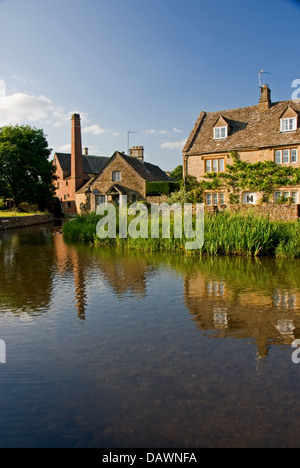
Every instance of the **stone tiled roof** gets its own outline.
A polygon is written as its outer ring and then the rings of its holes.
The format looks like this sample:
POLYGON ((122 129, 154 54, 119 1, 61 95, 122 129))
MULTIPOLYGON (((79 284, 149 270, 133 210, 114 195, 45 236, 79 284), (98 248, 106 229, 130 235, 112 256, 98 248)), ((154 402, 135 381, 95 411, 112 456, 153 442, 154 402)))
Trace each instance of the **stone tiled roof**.
MULTIPOLYGON (((83 166, 85 174, 98 174, 102 168, 107 162, 109 159, 108 157, 100 156, 95 156, 91 155, 87 156, 83 155, 83 166)), ((56 156, 60 164, 61 168, 64 173, 65 177, 71 174, 71 154, 63 153, 56 153, 56 156)))
POLYGON ((169 177, 160 167, 147 162, 143 162, 138 159, 134 157, 129 156, 123 153, 117 153, 144 179, 144 180, 149 181, 168 181, 172 180, 169 177))
POLYGON ((236 150, 240 150, 246 148, 264 148, 285 145, 291 145, 300 143, 300 128, 292 132, 280 132, 280 119, 287 107, 290 106, 300 116, 300 104, 292 101, 273 102, 268 110, 260 110, 259 105, 248 107, 207 113, 201 112, 182 152, 188 155, 211 153, 236 150), (213 128, 220 116, 226 119, 229 125, 228 138, 219 140, 213 140, 213 128))

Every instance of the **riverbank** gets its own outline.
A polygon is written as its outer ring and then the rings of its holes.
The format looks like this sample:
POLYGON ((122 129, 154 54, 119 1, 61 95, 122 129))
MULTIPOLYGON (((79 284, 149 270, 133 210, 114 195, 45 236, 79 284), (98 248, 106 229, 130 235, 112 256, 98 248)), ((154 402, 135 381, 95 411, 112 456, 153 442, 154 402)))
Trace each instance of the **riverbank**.
POLYGON ((135 238, 128 237, 124 239, 119 237, 113 238, 99 239, 96 234, 96 226, 101 218, 94 213, 78 217, 64 225, 63 230, 64 238, 68 241, 82 242, 97 245, 113 245, 125 249, 131 249, 148 252, 183 252, 190 255, 206 255, 210 256, 225 255, 267 256, 293 258, 300 258, 300 225, 299 221, 290 222, 272 221, 268 218, 256 216, 251 213, 247 214, 231 213, 212 214, 206 214, 204 226, 204 244, 201 249, 193 250, 186 250, 185 246, 187 241, 192 241, 183 234, 182 238, 174 238, 174 224, 171 218, 171 233, 170 238, 135 238))
POLYGON ((52 222, 55 218, 53 214, 37 214, 39 215, 29 213, 28 215, 22 214, 22 216, 0 216, 0 231, 25 227, 37 225, 52 222))

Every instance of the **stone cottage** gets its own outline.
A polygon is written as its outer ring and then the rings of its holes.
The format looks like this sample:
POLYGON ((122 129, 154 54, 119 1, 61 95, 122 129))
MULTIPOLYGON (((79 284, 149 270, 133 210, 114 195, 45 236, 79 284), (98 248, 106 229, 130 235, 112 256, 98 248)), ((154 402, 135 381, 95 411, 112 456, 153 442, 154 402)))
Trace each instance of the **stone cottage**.
MULTIPOLYGON (((222 111, 210 112, 201 112, 183 149, 183 167, 184 175, 193 175, 200 181, 204 178, 206 173, 226 171, 226 166, 233 163, 230 152, 237 152, 241 159, 253 163, 260 161, 273 161, 279 165, 289 165, 296 168, 300 167, 300 127, 299 123, 300 107, 300 102, 289 101, 271 102, 271 90, 268 85, 263 85, 260 89, 260 97, 258 105, 222 111)), ((295 204, 300 203, 300 186, 282 187, 273 193, 273 202, 282 197, 291 198, 295 204)), ((206 193, 205 204, 209 206, 228 205, 228 195, 224 189, 219 191, 206 193)), ((251 205, 258 205, 262 194, 244 191, 241 195, 241 203, 251 205)))

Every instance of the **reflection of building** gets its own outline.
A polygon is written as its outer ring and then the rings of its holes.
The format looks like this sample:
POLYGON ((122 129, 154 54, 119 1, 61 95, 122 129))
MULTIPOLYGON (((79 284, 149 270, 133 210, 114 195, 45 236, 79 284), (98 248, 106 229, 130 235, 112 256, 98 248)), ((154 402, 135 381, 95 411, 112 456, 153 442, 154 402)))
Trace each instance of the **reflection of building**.
POLYGON ((99 277, 112 288, 118 296, 123 296, 127 294, 133 294, 136 296, 146 296, 146 284, 147 276, 154 268, 149 266, 149 262, 145 259, 134 255, 117 253, 112 249, 94 250, 84 246, 74 246, 66 244, 62 235, 54 235, 54 241, 57 263, 57 270, 59 275, 63 276, 71 273, 74 278, 74 292, 77 312, 80 319, 85 319, 86 308, 88 299, 87 290, 87 281, 94 281, 96 291, 99 277))
POLYGON ((230 285, 225 279, 213 279, 201 273, 193 273, 185 276, 184 286, 185 302, 190 311, 194 316, 197 326, 204 331, 215 331, 208 336, 230 336, 240 338, 254 339, 257 345, 259 354, 262 358, 267 355, 270 343, 291 344, 297 335, 297 329, 300 333, 300 316, 296 313, 300 308, 300 293, 291 293, 274 289, 273 295, 266 294, 262 291, 252 291, 242 288, 238 283, 230 285))

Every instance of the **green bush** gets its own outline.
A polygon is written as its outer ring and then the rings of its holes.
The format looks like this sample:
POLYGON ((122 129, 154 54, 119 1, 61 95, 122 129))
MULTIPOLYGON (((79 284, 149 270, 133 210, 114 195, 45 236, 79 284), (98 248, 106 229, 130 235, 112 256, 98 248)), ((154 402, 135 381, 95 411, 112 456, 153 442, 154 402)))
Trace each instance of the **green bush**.
POLYGON ((146 182, 146 195, 149 196, 155 196, 166 195, 168 196, 173 192, 179 189, 180 185, 178 182, 172 181, 161 181, 149 182, 150 181, 146 182))
POLYGON ((6 201, 2 198, 0 198, 0 210, 5 210, 6 208, 6 201))

